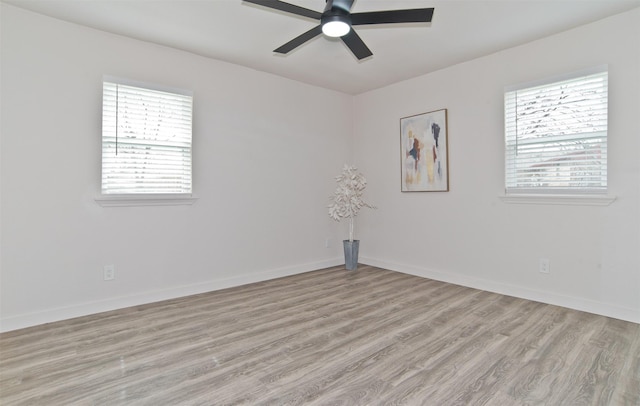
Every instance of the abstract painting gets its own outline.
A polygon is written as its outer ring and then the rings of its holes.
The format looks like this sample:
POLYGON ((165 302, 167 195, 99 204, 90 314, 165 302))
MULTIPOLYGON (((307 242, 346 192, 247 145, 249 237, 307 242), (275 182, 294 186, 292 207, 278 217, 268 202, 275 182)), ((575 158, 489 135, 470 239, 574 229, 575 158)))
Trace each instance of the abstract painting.
POLYGON ((434 111, 400 119, 401 143, 401 192, 424 191, 449 191, 448 146, 447 117, 447 109, 434 111))

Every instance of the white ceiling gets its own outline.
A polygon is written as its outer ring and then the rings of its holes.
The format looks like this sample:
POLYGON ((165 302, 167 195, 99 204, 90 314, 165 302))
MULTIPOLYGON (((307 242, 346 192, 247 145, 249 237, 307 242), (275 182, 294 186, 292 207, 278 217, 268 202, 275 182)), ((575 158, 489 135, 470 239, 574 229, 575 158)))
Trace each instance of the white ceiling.
MULTIPOLYGON (((352 12, 431 7, 435 8, 432 24, 398 24, 355 27, 357 32, 373 52, 373 57, 358 61, 341 41, 320 36, 285 56, 273 53, 274 49, 317 25, 315 21, 236 0, 1 0, 6 3, 63 20, 237 64, 307 83, 352 94, 357 94, 521 44, 638 7, 640 0, 355 0, 352 12)), ((324 0, 288 0, 293 4, 321 12, 324 7, 324 0)))

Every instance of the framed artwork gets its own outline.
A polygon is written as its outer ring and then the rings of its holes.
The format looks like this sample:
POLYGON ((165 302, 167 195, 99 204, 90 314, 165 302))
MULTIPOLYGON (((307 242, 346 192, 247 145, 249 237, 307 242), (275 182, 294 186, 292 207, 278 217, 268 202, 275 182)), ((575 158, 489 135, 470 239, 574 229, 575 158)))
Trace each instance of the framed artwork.
POLYGON ((401 192, 426 191, 449 191, 448 144, 447 117, 447 109, 434 111, 400 119, 401 159, 401 192))

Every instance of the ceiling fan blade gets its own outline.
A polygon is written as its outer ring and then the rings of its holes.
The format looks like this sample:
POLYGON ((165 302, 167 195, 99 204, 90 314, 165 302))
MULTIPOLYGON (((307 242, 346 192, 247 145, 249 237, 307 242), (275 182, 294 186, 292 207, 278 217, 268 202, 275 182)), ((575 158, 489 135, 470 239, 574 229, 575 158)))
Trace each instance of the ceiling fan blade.
POLYGON ((430 22, 432 19, 434 8, 424 8, 422 9, 415 9, 397 10, 355 13, 351 14, 352 25, 378 24, 395 23, 430 22))
POLYGON ((351 29, 348 34, 341 37, 342 40, 352 52, 359 60, 363 59, 372 55, 372 53, 363 41, 355 31, 356 30, 351 29))
POLYGON ((320 20, 322 13, 312 10, 277 0, 243 0, 243 1, 254 4, 274 9, 301 16, 315 19, 320 20))
POLYGON ((319 25, 304 33, 283 45, 275 50, 273 52, 284 54, 288 53, 299 46, 321 34, 322 33, 322 29, 321 25, 319 25))

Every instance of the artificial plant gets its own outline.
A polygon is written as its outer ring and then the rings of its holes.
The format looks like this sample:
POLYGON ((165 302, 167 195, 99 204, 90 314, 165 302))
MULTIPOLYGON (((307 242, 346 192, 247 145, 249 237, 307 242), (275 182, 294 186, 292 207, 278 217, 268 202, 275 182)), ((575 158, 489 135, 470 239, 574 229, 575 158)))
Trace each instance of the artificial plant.
POLYGON ((345 164, 341 174, 336 177, 337 187, 332 197, 331 195, 331 202, 328 207, 329 216, 337 222, 344 218, 349 218, 349 241, 354 241, 354 220, 361 208, 365 207, 372 208, 376 207, 366 202, 361 198, 367 185, 366 179, 362 173, 359 173, 356 167, 345 164))

